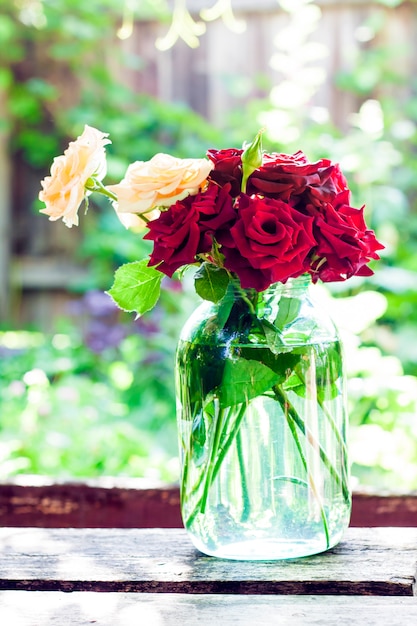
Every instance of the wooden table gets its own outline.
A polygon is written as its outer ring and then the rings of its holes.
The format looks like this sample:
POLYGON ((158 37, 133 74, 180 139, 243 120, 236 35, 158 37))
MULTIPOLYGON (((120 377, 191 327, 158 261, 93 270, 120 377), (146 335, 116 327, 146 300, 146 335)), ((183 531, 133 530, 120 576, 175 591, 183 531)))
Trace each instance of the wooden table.
POLYGON ((417 623, 416 572, 417 566, 417 528, 349 528, 342 543, 327 553, 293 561, 243 562, 220 560, 201 555, 192 547, 183 529, 72 529, 2 528, 0 534, 0 626, 68 626, 93 624, 97 626, 203 626, 217 620, 214 626, 243 625, 297 625, 402 626, 417 623))

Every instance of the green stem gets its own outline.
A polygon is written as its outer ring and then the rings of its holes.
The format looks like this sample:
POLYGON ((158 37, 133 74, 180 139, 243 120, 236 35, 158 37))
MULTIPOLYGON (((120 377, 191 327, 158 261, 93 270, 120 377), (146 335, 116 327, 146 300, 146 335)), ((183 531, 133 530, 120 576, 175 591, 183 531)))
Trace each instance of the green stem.
MULTIPOLYGON (((181 486, 181 507, 183 504, 183 499, 185 494, 186 484, 186 480, 188 477, 188 473, 189 465, 191 461, 193 455, 192 450, 192 446, 189 444, 187 448, 187 453, 183 464, 183 468, 181 486)), ((193 486, 188 490, 189 493, 196 494, 199 490, 204 479, 207 475, 207 471, 201 471, 199 474, 197 479, 193 486)), ((202 499, 200 498, 198 502, 198 507, 200 504, 202 499)), ((222 436, 220 436, 220 443, 221 445, 222 436)), ((210 459, 211 457, 211 448, 210 450, 210 459)), ((207 468, 207 464, 205 467, 207 468)))
POLYGON ((207 468, 203 492, 200 502, 200 512, 204 514, 206 506, 210 487, 213 481, 213 475, 215 462, 221 439, 223 427, 224 415, 224 409, 220 409, 216 422, 215 430, 210 452, 210 457, 207 468))
POLYGON ((243 289, 240 285, 240 281, 235 282, 235 287, 239 292, 239 296, 247 305, 249 309, 250 313, 257 317, 256 310, 256 306, 258 295, 255 291, 255 296, 254 302, 249 298, 247 294, 245 289, 243 289))
MULTIPOLYGON (((99 193, 105 196, 114 202, 118 201, 117 195, 112 192, 106 187, 102 183, 101 181, 96 179, 97 178, 91 177, 85 186, 86 190, 99 193)), ((142 213, 139 218, 145 222, 145 223, 149 223, 150 220, 142 213)), ((151 207, 153 208, 148 210, 151 210, 155 207, 151 207)))
POLYGON ((241 518, 241 522, 245 522, 249 519, 250 513, 250 506, 249 497, 245 467, 243 454, 242 447, 242 440, 240 428, 236 435, 236 447, 238 459, 239 468, 241 479, 242 496, 244 505, 243 506, 243 510, 241 518))
POLYGON ((180 502, 181 508, 183 507, 186 488, 186 484, 188 479, 188 473, 189 465, 191 461, 191 446, 185 446, 183 441, 183 446, 185 450, 185 455, 184 457, 182 473, 180 489, 180 502))
MULTIPOLYGON (((341 434, 332 415, 325 405, 323 400, 317 395, 317 401, 323 413, 327 419, 330 424, 333 433, 338 443, 342 450, 344 459, 348 459, 348 452, 346 443, 341 434)), ((348 476, 347 468, 345 462, 342 465, 343 478, 341 479, 343 485, 348 482, 349 477, 348 476)), ((306 381, 300 367, 296 367, 295 369, 298 376, 306 387, 306 381)))
MULTIPOLYGON (((196 485, 193 486, 192 492, 195 493, 201 484, 204 477, 205 479, 204 492, 196 504, 193 511, 185 521, 185 527, 188 528, 193 522, 198 513, 204 512, 202 506, 207 497, 210 486, 215 479, 220 469, 224 459, 236 436, 239 431, 240 425, 245 414, 247 404, 242 404, 237 415, 232 428, 220 449, 209 477, 209 472, 202 472, 196 485)), ((212 448, 209 464, 214 457, 212 448)), ((182 483, 183 487, 182 490, 185 494, 185 484, 183 479, 182 483)), ((184 466, 184 474, 187 470, 184 466)), ((231 418, 229 414, 227 421, 231 418)), ((189 459, 185 461, 188 463, 189 459)))
MULTIPOLYGON (((348 453, 347 446, 333 417, 321 399, 318 400, 319 405, 329 422, 336 439, 342 450, 344 459, 348 459, 348 453)), ((343 463, 342 465, 343 477, 342 481, 344 485, 349 480, 347 468, 347 464, 343 463)))
POLYGON ((308 483, 319 506, 326 539, 326 547, 330 547, 330 536, 328 523, 324 508, 313 477, 309 470, 308 466, 297 431, 295 422, 292 416, 287 403, 286 402, 284 411, 290 429, 300 456, 303 465, 308 477, 308 483))
POLYGON ((94 192, 98 192, 114 201, 117 201, 117 195, 112 192, 107 188, 103 184, 101 181, 93 177, 87 181, 85 188, 89 191, 94 192))
POLYGON ((285 415, 289 414, 303 435, 307 437, 307 441, 315 448, 319 450, 320 457, 336 484, 342 488, 343 495, 346 501, 350 501, 350 492, 346 483, 333 466, 329 458, 319 442, 314 439, 312 434, 306 427, 302 419, 297 412, 280 386, 276 385, 273 389, 276 397, 280 403, 282 407, 285 407, 285 415))
POLYGON ((216 477, 219 470, 228 451, 236 437, 239 431, 241 423, 246 411, 247 406, 244 402, 240 408, 235 420, 233 427, 224 443, 222 448, 219 453, 214 469, 213 474, 213 479, 216 477))
MULTIPOLYGON (((317 396, 317 401, 321 409, 328 420, 338 443, 341 447, 345 456, 347 457, 347 446, 337 426, 333 417, 325 405, 323 400, 317 396)), ((298 376, 305 386, 306 385, 306 381, 300 367, 296 367, 295 369, 298 376)))

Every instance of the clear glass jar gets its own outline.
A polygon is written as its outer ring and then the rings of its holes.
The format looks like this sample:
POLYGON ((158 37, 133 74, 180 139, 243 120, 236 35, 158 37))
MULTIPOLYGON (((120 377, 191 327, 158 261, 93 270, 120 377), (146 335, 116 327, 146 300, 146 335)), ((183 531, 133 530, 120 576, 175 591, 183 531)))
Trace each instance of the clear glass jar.
POLYGON ((179 340, 176 369, 179 442, 182 468, 181 487, 181 506, 184 525, 196 547, 205 554, 229 559, 262 560, 294 558, 324 551, 338 543, 349 522, 351 505, 346 438, 347 419, 345 396, 345 381, 340 342, 334 325, 325 312, 317 307, 309 296, 310 278, 303 276, 284 285, 278 284, 261 293, 242 289, 238 283, 231 283, 224 298, 217 304, 204 302, 186 323, 179 340))

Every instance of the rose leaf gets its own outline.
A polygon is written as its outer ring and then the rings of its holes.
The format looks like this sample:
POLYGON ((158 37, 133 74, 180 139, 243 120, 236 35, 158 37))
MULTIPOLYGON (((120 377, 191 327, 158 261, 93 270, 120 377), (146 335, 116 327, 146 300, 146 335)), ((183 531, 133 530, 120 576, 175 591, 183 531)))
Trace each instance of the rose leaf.
POLYGON ((272 353, 276 354, 292 350, 290 348, 286 348, 283 336, 281 330, 267 320, 262 318, 261 323, 262 329, 264 333, 267 344, 272 353))
POLYGON ((203 263, 195 275, 195 288, 198 295, 204 299, 215 303, 218 302, 222 299, 226 292, 229 281, 229 276, 226 270, 217 267, 209 263, 203 263))
POLYGON ((247 404, 251 399, 260 395, 272 387, 278 380, 278 375, 268 367, 257 361, 242 359, 238 359, 234 361, 228 360, 225 365, 222 384, 218 390, 220 404, 222 408, 243 403, 247 404))
POLYGON ((281 297, 279 304, 278 313, 276 318, 274 322, 274 326, 279 329, 283 329, 287 325, 293 322, 298 316, 301 304, 299 299, 292 297, 289 298, 285 297, 281 297))
POLYGON ((163 274, 153 267, 148 266, 148 258, 143 260, 125 264, 116 271, 114 283, 111 289, 107 292, 111 297, 118 307, 127 312, 136 312, 138 317, 154 307, 159 298, 160 292, 160 285, 163 274))

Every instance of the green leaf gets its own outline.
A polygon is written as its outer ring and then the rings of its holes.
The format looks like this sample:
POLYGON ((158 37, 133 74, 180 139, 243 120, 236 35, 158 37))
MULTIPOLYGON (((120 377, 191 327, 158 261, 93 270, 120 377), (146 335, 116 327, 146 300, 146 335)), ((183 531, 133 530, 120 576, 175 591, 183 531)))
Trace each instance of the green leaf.
POLYGON ((219 305, 217 315, 218 322, 218 326, 219 330, 224 328, 225 325, 228 320, 233 307, 234 302, 233 298, 224 298, 222 302, 219 305))
POLYGON ((191 439, 191 443, 193 452, 193 457, 194 461, 197 466, 201 465, 207 455, 207 451, 205 446, 206 442, 206 435, 207 437, 206 426, 204 416, 200 413, 194 420, 192 427, 191 439))
POLYGON ((284 481, 299 485, 307 488, 309 487, 308 482, 299 478, 294 476, 279 475, 277 476, 273 476, 273 480, 276 481, 284 481))
POLYGON ((287 325, 292 322, 297 318, 300 308, 301 304, 299 298, 289 297, 281 297, 279 303, 278 313, 276 318, 274 324, 277 328, 282 329, 287 325))
POLYGON ((147 258, 143 260, 126 264, 122 266, 116 271, 114 283, 111 289, 107 292, 118 306, 123 310, 130 312, 135 312, 139 316, 153 308, 158 300, 160 293, 160 285, 163 274, 154 268, 149 266, 147 258))
POLYGON ((282 388, 288 391, 294 391, 298 395, 302 397, 306 396, 305 384, 299 377, 296 372, 292 372, 291 374, 282 385, 282 388))
POLYGON ((254 348, 244 347, 240 349, 240 356, 248 360, 255 360, 260 362, 278 375, 276 385, 286 381, 289 375, 288 372, 290 372, 294 369, 301 359, 301 355, 294 351, 288 352, 284 350, 282 353, 275 353, 268 348, 267 347, 263 348, 258 347, 254 348))
POLYGON ((195 288, 198 295, 204 299, 215 303, 220 301, 225 295, 229 281, 229 276, 226 270, 217 267, 209 263, 203 263, 195 275, 195 288))
POLYGON ((273 354, 278 354, 289 350, 292 348, 286 348, 282 333, 278 328, 269 322, 265 319, 261 319, 261 325, 265 334, 265 338, 269 348, 273 354))
POLYGON ((257 361, 241 359, 233 361, 226 361, 222 383, 218 390, 220 404, 222 408, 248 402, 253 398, 260 395, 272 387, 277 382, 278 376, 268 367, 257 361))

